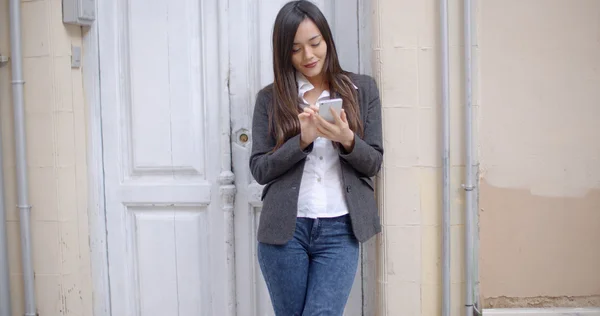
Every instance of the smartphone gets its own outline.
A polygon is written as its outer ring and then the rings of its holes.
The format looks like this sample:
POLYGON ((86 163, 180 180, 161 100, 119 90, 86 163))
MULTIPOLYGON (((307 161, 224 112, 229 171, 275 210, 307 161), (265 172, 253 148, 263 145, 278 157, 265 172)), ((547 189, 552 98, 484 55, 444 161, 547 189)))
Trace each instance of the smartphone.
POLYGON ((338 116, 341 114, 342 104, 343 106, 343 100, 340 98, 336 98, 334 99, 324 100, 319 102, 319 115, 329 122, 334 123, 335 119, 330 111, 330 107, 334 109, 338 116))

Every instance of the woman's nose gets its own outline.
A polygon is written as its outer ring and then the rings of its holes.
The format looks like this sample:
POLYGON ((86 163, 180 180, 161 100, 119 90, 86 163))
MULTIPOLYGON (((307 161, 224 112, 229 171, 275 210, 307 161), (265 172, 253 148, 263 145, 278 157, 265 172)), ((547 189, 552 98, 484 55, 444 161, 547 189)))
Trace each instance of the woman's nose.
POLYGON ((306 60, 308 60, 312 59, 313 55, 314 55, 311 48, 306 48, 304 51, 305 55, 306 56, 304 56, 306 60))

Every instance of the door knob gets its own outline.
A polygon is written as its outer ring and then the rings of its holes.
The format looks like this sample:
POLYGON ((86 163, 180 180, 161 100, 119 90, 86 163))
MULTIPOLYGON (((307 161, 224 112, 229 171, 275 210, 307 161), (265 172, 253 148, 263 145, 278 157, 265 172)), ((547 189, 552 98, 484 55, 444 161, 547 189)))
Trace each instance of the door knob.
POLYGON ((235 134, 235 140, 238 144, 242 146, 246 146, 250 140, 250 134, 248 130, 244 129, 239 129, 235 134))

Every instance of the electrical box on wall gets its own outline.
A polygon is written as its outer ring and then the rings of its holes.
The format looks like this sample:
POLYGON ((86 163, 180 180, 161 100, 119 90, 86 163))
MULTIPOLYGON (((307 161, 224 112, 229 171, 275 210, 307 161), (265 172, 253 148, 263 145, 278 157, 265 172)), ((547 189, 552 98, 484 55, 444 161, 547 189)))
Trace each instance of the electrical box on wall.
POLYGON ((84 26, 89 26, 95 21, 95 17, 96 5, 95 0, 62 0, 63 18, 63 22, 69 24, 74 24, 84 26))

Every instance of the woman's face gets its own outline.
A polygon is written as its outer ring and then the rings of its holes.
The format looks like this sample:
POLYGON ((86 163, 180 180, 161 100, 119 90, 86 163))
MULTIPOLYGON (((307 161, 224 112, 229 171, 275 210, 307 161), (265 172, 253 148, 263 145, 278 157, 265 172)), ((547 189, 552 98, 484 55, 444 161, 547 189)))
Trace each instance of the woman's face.
POLYGON ((320 76, 322 73, 327 54, 327 45, 318 28, 312 20, 306 18, 299 26, 295 35, 293 48, 292 49, 292 63, 295 69, 303 74, 306 78, 314 78, 320 76))

